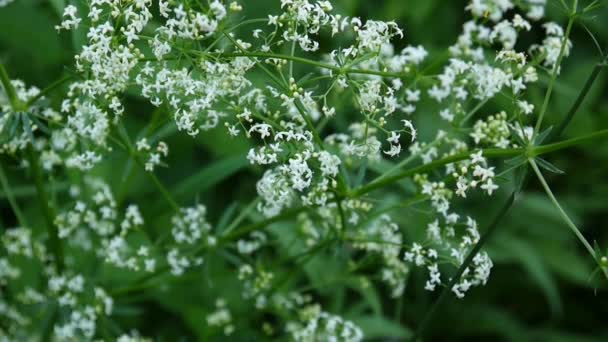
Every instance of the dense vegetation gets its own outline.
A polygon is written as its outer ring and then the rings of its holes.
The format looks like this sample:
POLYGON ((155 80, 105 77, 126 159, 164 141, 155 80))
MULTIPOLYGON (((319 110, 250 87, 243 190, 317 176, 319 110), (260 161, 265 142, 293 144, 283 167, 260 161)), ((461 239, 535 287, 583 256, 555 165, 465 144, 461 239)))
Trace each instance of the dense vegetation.
POLYGON ((0 341, 47 340, 237 340, 355 341, 364 340, 423 340, 603 341, 607 339, 608 236, 605 221, 608 210, 608 73, 608 8, 603 0, 385 0, 263 0, 253 1, 187 0, 0 0, 0 341))

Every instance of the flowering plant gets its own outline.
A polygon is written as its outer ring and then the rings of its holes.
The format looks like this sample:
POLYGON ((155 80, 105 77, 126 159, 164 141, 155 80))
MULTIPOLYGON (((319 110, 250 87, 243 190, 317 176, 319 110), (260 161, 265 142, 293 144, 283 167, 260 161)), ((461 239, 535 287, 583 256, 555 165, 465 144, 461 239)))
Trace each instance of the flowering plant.
MULTIPOLYGON (((0 181, 10 209, 3 234, 0 261, 0 339, 107 340, 133 341, 182 334, 179 327, 163 333, 140 322, 152 299, 193 288, 184 303, 156 300, 170 313, 191 302, 197 339, 258 337, 302 341, 359 341, 370 335, 369 320, 355 312, 371 312, 382 318, 382 300, 401 303, 409 285, 440 294, 411 336, 398 323, 394 337, 422 337, 438 305, 447 296, 462 297, 489 282, 494 263, 485 245, 529 182, 539 184, 589 256, 599 274, 608 277, 608 260, 599 245, 593 246, 562 207, 544 177, 548 172, 561 173, 545 154, 608 136, 607 129, 569 139, 561 137, 606 60, 605 56, 558 127, 544 125, 544 119, 565 114, 548 112, 564 60, 574 51, 571 36, 574 23, 597 10, 598 3, 559 2, 568 19, 564 26, 545 17, 545 0, 470 0, 466 6, 467 19, 455 42, 440 53, 409 42, 401 23, 343 15, 331 1, 295 0, 270 1, 274 7, 260 19, 247 16, 248 1, 94 0, 60 6, 61 20, 54 27, 60 38, 71 35, 79 40, 74 57, 61 78, 41 90, 18 79, 0 64, 0 181), (471 207, 479 200, 505 203, 488 224, 477 218, 471 207), (233 153, 201 156, 199 145, 204 138, 207 144, 242 146, 233 153), (14 188, 22 178, 33 184, 33 199, 22 202, 14 188), (344 296, 366 299, 357 310, 343 310, 344 296), (335 301, 330 300, 333 287, 346 288, 335 301), (183 172, 203 160, 192 175, 183 172), (22 204, 38 203, 36 208, 24 211, 22 204)), ((0 0, 0 11, 16 5, 0 0)))

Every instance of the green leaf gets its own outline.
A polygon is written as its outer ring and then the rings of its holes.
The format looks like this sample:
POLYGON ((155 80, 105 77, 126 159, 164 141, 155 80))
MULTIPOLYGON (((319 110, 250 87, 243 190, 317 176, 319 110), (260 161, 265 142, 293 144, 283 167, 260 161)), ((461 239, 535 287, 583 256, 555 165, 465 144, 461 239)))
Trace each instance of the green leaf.
POLYGON ((16 1, 9 6, 3 7, 0 11, 0 45, 3 51, 10 51, 11 64, 19 67, 22 72, 19 77, 23 77, 23 72, 29 73, 29 76, 34 76, 48 66, 55 66, 61 63, 62 55, 62 50, 59 37, 54 29, 55 21, 51 19, 41 6, 36 6, 20 1, 16 1))
POLYGON ((186 198, 209 189, 215 185, 231 176, 248 165, 248 161, 241 156, 236 156, 229 158, 223 159, 212 164, 196 173, 195 173, 175 186, 173 192, 177 198, 186 198))
POLYGON ((79 52, 81 49, 88 41, 87 35, 89 23, 88 14, 89 12, 87 2, 83 1, 72 1, 72 4, 77 7, 78 12, 80 17, 84 19, 82 23, 75 29, 71 30, 72 46, 75 52, 79 52))
POLYGON ((352 321, 362 329, 366 339, 372 339, 376 338, 380 339, 385 338, 397 338, 402 340, 407 339, 412 337, 412 330, 409 328, 381 316, 375 316, 367 315, 369 316, 352 317, 352 321))
POLYGON ((563 174, 566 173, 549 162, 539 157, 536 157, 535 160, 540 167, 550 172, 558 174, 563 174))
POLYGON ((367 279, 363 277, 352 277, 347 280, 348 286, 358 292, 362 295, 366 303, 373 311, 375 315, 380 316, 382 315, 382 306, 380 296, 374 285, 371 281, 367 281, 367 279), (367 282, 364 286, 364 281, 367 282))
POLYGON ((543 293, 547 300, 553 314, 562 314, 562 305, 557 284, 555 280, 549 271, 547 265, 544 264, 542 258, 533 245, 526 241, 521 240, 514 237, 510 238, 503 236, 500 241, 511 253, 515 258, 517 258, 532 280, 541 288, 543 293))
POLYGON ((518 145, 523 146, 527 146, 528 144, 528 142, 524 140, 520 134, 522 132, 517 131, 515 128, 511 127, 509 129, 511 137, 513 138, 518 145))
POLYGON ((536 146, 538 146, 542 144, 547 137, 548 137, 552 130, 553 126, 551 126, 549 127, 537 135, 534 140, 533 144, 536 146))
POLYGON ((518 156, 505 160, 505 164, 512 166, 518 166, 527 163, 527 158, 523 155, 518 155, 518 156))
POLYGON ((66 4, 66 0, 49 0, 49 1, 56 13, 58 17, 61 17, 63 14, 64 9, 66 4))

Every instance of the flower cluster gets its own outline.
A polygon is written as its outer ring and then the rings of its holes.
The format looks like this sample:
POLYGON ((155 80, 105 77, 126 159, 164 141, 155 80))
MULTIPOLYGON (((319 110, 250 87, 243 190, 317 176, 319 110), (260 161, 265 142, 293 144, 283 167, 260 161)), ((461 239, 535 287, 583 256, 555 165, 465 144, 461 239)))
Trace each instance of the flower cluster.
POLYGON ((300 341, 305 342, 310 341, 333 340, 338 340, 348 342, 355 342, 363 340, 363 334, 360 328, 351 322, 335 315, 322 311, 318 305, 311 305, 301 310, 300 314, 302 322, 300 326, 293 324, 288 328, 291 332, 292 336, 295 341, 300 341))
POLYGON ((141 229, 144 225, 144 221, 139 209, 136 205, 130 205, 125 209, 124 214, 121 214, 109 186, 101 180, 93 178, 86 178, 82 187, 73 186, 70 191, 71 195, 76 198, 75 202, 69 210, 63 211, 56 216, 55 223, 58 228, 58 236, 72 246, 91 252, 100 246, 101 250, 97 251, 107 263, 117 267, 137 271, 153 272, 156 267, 156 259, 150 255, 150 243, 136 238, 147 235, 141 229))
POLYGON ((159 165, 162 165, 161 157, 167 157, 169 152, 168 147, 166 143, 162 141, 158 142, 154 150, 149 144, 145 138, 140 140, 136 144, 136 148, 138 152, 140 152, 146 161, 145 164, 145 171, 154 171, 154 168, 159 165))

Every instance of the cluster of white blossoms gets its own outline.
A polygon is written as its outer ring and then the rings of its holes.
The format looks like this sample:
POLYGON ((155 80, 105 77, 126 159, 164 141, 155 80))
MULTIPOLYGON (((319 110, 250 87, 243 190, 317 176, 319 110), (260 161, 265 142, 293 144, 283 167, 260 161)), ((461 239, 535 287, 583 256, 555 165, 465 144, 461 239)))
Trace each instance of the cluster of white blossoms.
MULTIPOLYGON (((481 150, 519 148, 533 137, 534 106, 526 100, 528 91, 545 68, 556 68, 561 55, 568 56, 572 44, 557 23, 543 21, 545 0, 470 0, 466 8, 471 14, 443 64, 429 68, 432 56, 422 45, 406 45, 399 24, 337 15, 330 1, 281 0, 276 12, 259 19, 237 21, 245 2, 159 0, 91 0, 88 9, 67 5, 57 31, 86 30, 86 40, 75 57, 75 69, 57 110, 48 105, 48 93, 14 79, 0 91, 0 157, 14 157, 19 168, 35 171, 32 155, 38 156, 42 177, 69 176, 69 195, 45 200, 58 208, 49 212, 59 241, 65 248, 65 270, 50 236, 34 234, 27 226, 10 229, 1 237, 7 253, 0 257, 0 286, 22 278, 19 259, 35 260, 47 284, 22 288, 14 302, 0 298, 0 320, 9 322, 17 339, 25 339, 32 316, 21 310, 26 303, 56 303, 61 309, 52 331, 56 340, 98 339, 96 327, 101 317, 112 314, 113 300, 89 274, 75 267, 81 254, 103 262, 106 267, 149 277, 170 273, 173 279, 206 267, 199 267, 209 257, 225 257, 236 264, 228 275, 241 285, 244 301, 271 319, 261 325, 261 333, 301 341, 361 341, 364 333, 354 323, 321 308, 315 291, 294 289, 283 273, 271 260, 283 253, 273 233, 261 227, 242 233, 237 227, 243 220, 291 218, 295 242, 287 249, 305 254, 338 247, 348 259, 345 272, 379 281, 391 298, 402 297, 411 273, 418 270, 428 275, 424 288, 430 292, 445 286, 481 237, 475 219, 457 210, 457 202, 472 196, 492 196, 499 190, 498 169, 481 150), (244 157, 260 175, 249 189, 255 199, 250 207, 225 234, 207 218, 207 206, 191 199, 196 205, 182 207, 170 198, 171 212, 156 213, 135 204, 125 204, 122 189, 115 198, 110 184, 84 174, 110 158, 109 153, 121 148, 148 173, 165 197, 171 197, 156 177, 157 166, 167 167, 171 133, 193 140, 213 129, 225 131, 225 139, 246 138, 251 146, 244 157), (416 228, 381 204, 399 191, 415 197, 428 208, 424 224, 416 228), (148 124, 132 145, 123 121, 132 111, 126 98, 136 96, 146 102, 141 108, 155 108, 164 125, 148 124), (407 176, 413 180, 375 196, 376 186, 415 162, 419 168, 407 176), (421 114, 439 122, 440 130, 418 134, 417 125, 421 114), (484 105, 500 95, 513 106, 489 114, 484 105), (521 38, 536 30, 545 33, 541 41, 521 51, 521 38), (374 272, 349 267, 363 261, 374 263, 374 272), (148 229, 158 219, 163 231, 148 229), (440 74, 427 75, 429 69, 440 69, 440 74), (450 157, 450 163, 433 163, 450 157)), ((480 251, 450 290, 458 297, 487 282, 493 265, 487 252, 480 251)), ((240 319, 228 309, 230 301, 219 300, 206 309, 206 324, 224 335, 238 334, 240 319)), ((118 341, 143 341, 136 332, 119 336, 118 341)), ((0 8, 11 1, 0 0, 0 8)))
POLYGON ((114 301, 102 287, 87 283, 86 277, 82 274, 58 274, 53 268, 43 267, 35 262, 50 263, 51 259, 44 246, 39 241, 32 238, 30 228, 19 227, 8 230, 2 237, 2 243, 6 247, 7 257, 0 258, 0 284, 6 287, 8 281, 15 284, 20 284, 40 271, 49 280, 40 290, 28 285, 19 289, 19 293, 13 293, 14 302, 10 303, 6 301, 9 297, 2 296, 0 303, 0 316, 5 323, 10 323, 10 330, 0 330, 0 337, 6 338, 10 336, 18 340, 27 338, 32 333, 31 329, 37 323, 30 311, 31 306, 50 305, 58 305, 59 313, 55 322, 51 327, 56 339, 92 339, 96 332, 97 322, 101 317, 112 315, 114 301), (25 262, 33 267, 28 269, 19 269, 14 265, 25 262), (8 331, 11 335, 5 335, 8 331))
POLYGON ((203 264, 203 258, 196 255, 195 250, 193 254, 191 250, 192 246, 212 247, 217 244, 217 238, 211 233, 212 227, 207 221, 206 215, 207 211, 205 206, 199 204, 193 207, 180 208, 179 212, 174 215, 171 221, 172 225, 171 232, 175 245, 170 248, 166 256, 167 261, 173 275, 178 276, 182 274, 189 268, 203 264))
POLYGON ((540 19, 544 16, 546 0, 525 0, 521 1, 501 0, 471 0, 466 9, 470 11, 475 17, 487 17, 496 22, 500 20, 503 17, 504 13, 515 8, 516 6, 521 8, 522 10, 527 11, 526 16, 534 20, 540 19))
POLYGON ((222 299, 217 299, 215 304, 216 310, 211 313, 207 315, 206 319, 207 323, 210 327, 217 327, 222 328, 223 333, 227 336, 231 335, 234 331, 234 326, 232 323, 232 316, 229 310, 226 306, 226 302, 222 299))
POLYGON ((60 212, 55 219, 55 223, 58 228, 58 236, 72 246, 93 253, 97 248, 102 247, 97 253, 103 257, 104 261, 116 267, 137 271, 153 272, 156 267, 156 259, 151 255, 150 242, 137 241, 134 237, 145 234, 141 229, 144 225, 144 221, 139 209, 136 205, 128 205, 122 215, 109 186, 101 180, 93 178, 85 178, 83 187, 74 186, 69 190, 75 200, 70 209, 60 212))
POLYGON ((165 142, 161 141, 157 143, 155 148, 151 147, 147 139, 143 138, 136 143, 136 147, 137 151, 141 153, 143 158, 146 160, 144 165, 146 171, 154 171, 155 167, 159 165, 163 165, 161 158, 163 157, 167 157, 169 153, 168 145, 165 142))
POLYGON ((400 297, 403 293, 406 282, 406 278, 409 273, 409 268, 401 257, 401 252, 403 244, 403 238, 398 225, 391 220, 390 216, 385 214, 373 220, 360 231, 356 232, 356 238, 353 239, 355 248, 359 248, 371 252, 379 253, 383 259, 383 266, 380 271, 382 280, 388 284, 391 289, 391 297, 400 297))
POLYGON ((87 285, 82 274, 70 277, 62 276, 54 276, 49 279, 48 287, 52 296, 57 298, 58 307, 68 309, 65 318, 58 320, 54 327, 54 333, 57 338, 66 340, 82 338, 91 339, 95 336, 97 320, 104 316, 111 316, 113 309, 113 301, 102 288, 97 287, 90 289, 87 285))
POLYGON ((332 340, 350 342, 357 342, 363 340, 363 334, 360 328, 350 321, 346 320, 341 317, 322 311, 319 305, 311 305, 300 310, 299 314, 301 319, 301 323, 292 323, 287 329, 291 332, 293 341, 306 342, 332 340))
MULTIPOLYGON (((286 332, 290 334, 291 340, 304 342, 329 340, 357 342, 363 340, 363 334, 360 328, 352 322, 344 319, 339 316, 323 311, 320 305, 314 302, 310 295, 306 295, 298 292, 270 292, 274 278, 273 274, 260 269, 256 269, 246 264, 239 269, 239 277, 243 282, 245 288, 244 297, 252 301, 257 308, 269 311, 276 311, 286 313, 294 319, 286 322, 284 328, 286 332)), ((266 334, 273 335, 276 331, 266 322, 262 327, 266 334)), ((222 323, 226 324, 230 322, 230 313, 223 312, 220 317, 222 323)), ((214 317, 219 321, 218 317, 214 317)))

